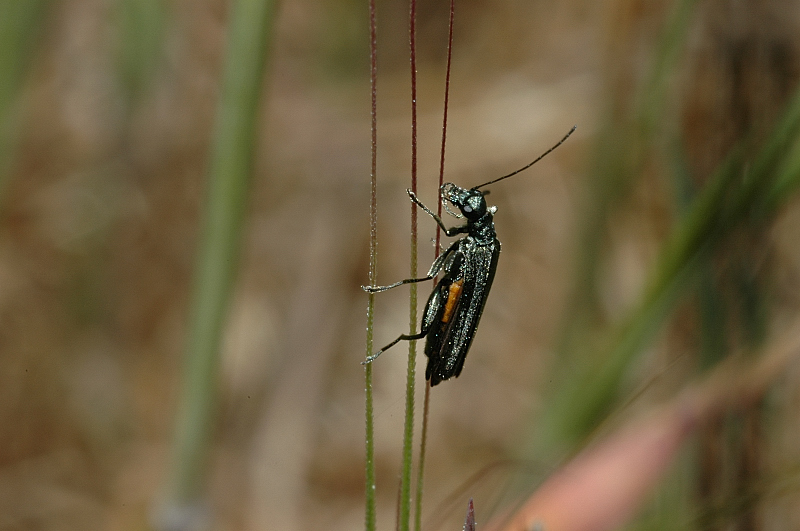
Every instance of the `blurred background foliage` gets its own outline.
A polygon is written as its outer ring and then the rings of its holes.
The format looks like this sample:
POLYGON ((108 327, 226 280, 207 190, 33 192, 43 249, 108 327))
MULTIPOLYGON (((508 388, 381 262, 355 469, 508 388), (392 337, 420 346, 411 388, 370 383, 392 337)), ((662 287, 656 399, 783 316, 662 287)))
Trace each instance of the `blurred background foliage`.
MULTIPOLYGON (((446 179, 468 186, 521 167, 578 123, 577 135, 525 175, 491 188, 503 254, 491 296, 462 377, 432 390, 424 528, 460 528, 467 496, 475 497, 478 519, 534 485, 591 437, 668 398, 736 351, 756 357, 774 334, 795 321, 800 307, 800 211, 793 193, 800 171, 798 82, 800 9, 790 0, 638 0, 537 2, 467 0, 457 3, 446 179)), ((143 529, 149 526, 167 478, 190 319, 190 294, 201 229, 232 2, 213 0, 1 0, 0 7, 0 520, 1 529, 143 529)), ((278 4, 254 135, 255 148, 239 265, 220 350, 219 402, 202 486, 203 512, 219 529, 360 529, 363 519, 363 333, 368 256, 369 102, 367 8, 362 1, 297 0, 278 4)), ((758 405, 705 427, 631 529, 794 529, 798 527, 798 372, 791 368, 758 405)), ((409 94, 406 2, 378 3, 379 284, 406 277, 408 247, 409 94)), ((419 3, 420 197, 432 205, 436 192, 448 3, 419 3)), ((383 356, 375 366, 379 528, 392 528, 403 409, 404 355, 383 356)), ((404 292, 377 298, 376 344, 391 340, 406 325, 404 292)), ((421 267, 432 261, 434 225, 421 220, 421 267)))

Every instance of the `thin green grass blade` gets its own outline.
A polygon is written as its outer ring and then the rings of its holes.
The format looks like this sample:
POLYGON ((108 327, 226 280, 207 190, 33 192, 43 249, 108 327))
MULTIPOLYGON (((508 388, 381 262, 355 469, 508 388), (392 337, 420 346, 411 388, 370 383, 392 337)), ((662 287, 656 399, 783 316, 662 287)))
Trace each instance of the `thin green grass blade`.
POLYGON ((44 0, 0 0, 0 205, 2 205, 13 164, 13 155, 16 150, 16 142, 18 134, 18 113, 17 99, 27 68, 36 49, 35 43, 49 2, 44 0))
MULTIPOLYGON (((377 279, 377 121, 377 45, 376 0, 368 0, 370 36, 370 74, 371 96, 371 127, 370 226, 369 281, 371 285, 376 285, 377 279)), ((365 531, 376 531, 376 485, 374 449, 373 369, 371 363, 365 366, 365 512, 365 531)), ((370 293, 368 297, 366 341, 366 357, 370 356, 374 349, 373 339, 374 319, 374 294, 370 293)))
POLYGON ((162 55, 164 40, 164 29, 167 16, 164 2, 160 0, 120 0, 116 5, 118 22, 121 36, 119 46, 119 63, 122 81, 129 100, 136 101, 142 96, 152 79, 162 55))
POLYGON ((583 357, 582 350, 591 331, 597 309, 596 295, 599 261, 597 257, 602 256, 608 218, 618 205, 629 192, 647 159, 667 108, 666 88, 680 57, 689 22, 698 0, 682 0, 677 2, 663 32, 649 74, 641 83, 640 92, 630 110, 613 107, 607 110, 602 132, 597 135, 598 141, 592 173, 586 184, 592 189, 587 193, 588 202, 583 219, 577 251, 577 266, 568 307, 557 347, 560 359, 572 360, 576 356, 583 357))
MULTIPOLYGON (((775 174, 781 173, 777 182, 790 183, 800 181, 800 149, 787 149, 800 130, 800 91, 799 89, 748 171, 745 170, 742 149, 735 149, 697 197, 666 242, 639 303, 612 333, 596 362, 587 362, 558 393, 546 413, 539 427, 549 440, 545 446, 553 450, 556 446, 570 448, 588 434, 612 408, 625 372, 646 343, 660 327, 690 280, 697 271, 702 255, 718 245, 753 211, 766 212, 767 204, 771 214, 789 197, 786 193, 779 197, 768 193, 776 179, 775 174)), ((791 187, 787 184, 780 184, 785 190, 791 187)))
POLYGON ((181 394, 172 451, 171 470, 167 481, 165 510, 180 509, 199 501, 205 486, 214 420, 218 399, 218 384, 220 344, 238 265, 243 224, 256 141, 258 109, 273 23, 274 2, 270 0, 236 0, 231 7, 227 49, 208 172, 208 186, 202 233, 195 274, 181 394))
MULTIPOLYGON (((402 457, 399 507, 397 528, 401 531, 410 530, 411 506, 411 482, 412 472, 416 365, 416 341, 410 341, 407 362, 407 372, 402 457)), ((417 190, 417 111, 416 62, 416 0, 410 0, 409 31, 411 78, 411 124, 412 128, 411 141, 411 191, 416 194, 417 190)), ((410 278, 417 278, 417 242, 418 238, 417 219, 417 206, 411 203, 410 269, 410 278)), ((417 285, 412 283, 410 287, 409 308, 409 330, 412 335, 416 333, 417 319, 417 285)))
POLYGON ((420 442, 420 451, 418 461, 414 513, 414 531, 421 531, 422 519, 422 506, 424 487, 424 469, 425 465, 427 444, 430 397, 431 386, 426 383, 423 406, 423 412, 420 442))
MULTIPOLYGON (((612 406, 609 401, 616 392, 628 352, 637 350, 639 340, 654 329, 653 319, 659 319, 669 307, 669 297, 652 288, 647 296, 648 304, 640 303, 643 314, 625 321, 598 343, 592 337, 597 334, 598 301, 596 300, 599 256, 603 256, 607 221, 617 205, 627 194, 646 161, 667 108, 666 87, 679 59, 696 0, 682 0, 675 5, 670 19, 665 27, 648 76, 644 80, 631 110, 610 108, 603 132, 598 135, 597 153, 589 183, 592 188, 588 196, 591 200, 581 232, 573 290, 557 347, 559 366, 556 370, 557 383, 531 438, 537 457, 542 458, 550 451, 562 453, 588 432, 596 422, 596 418, 612 406)), ((652 282, 664 287, 670 276, 652 282)))

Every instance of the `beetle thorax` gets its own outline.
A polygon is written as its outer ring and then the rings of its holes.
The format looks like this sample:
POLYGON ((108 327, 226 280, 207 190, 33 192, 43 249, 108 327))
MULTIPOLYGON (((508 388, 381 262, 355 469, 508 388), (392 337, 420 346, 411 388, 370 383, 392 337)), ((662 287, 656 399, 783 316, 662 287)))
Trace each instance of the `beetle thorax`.
POLYGON ((496 207, 490 207, 480 219, 468 223, 469 235, 473 237, 478 245, 486 245, 492 243, 496 238, 496 234, 493 221, 493 215, 496 210, 496 207))

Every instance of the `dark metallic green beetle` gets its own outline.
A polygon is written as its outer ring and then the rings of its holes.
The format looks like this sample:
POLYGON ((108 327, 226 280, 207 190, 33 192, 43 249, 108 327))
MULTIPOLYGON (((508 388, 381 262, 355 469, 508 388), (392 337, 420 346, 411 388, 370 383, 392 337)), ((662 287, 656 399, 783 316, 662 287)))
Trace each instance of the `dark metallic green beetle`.
POLYGON ((428 299, 423 316, 420 333, 414 334, 403 334, 368 358, 364 363, 371 363, 382 353, 402 340, 415 340, 427 337, 425 353, 428 358, 426 377, 433 386, 452 377, 458 377, 478 326, 496 271, 501 245, 496 236, 493 220, 496 206, 487 207, 484 195, 479 189, 517 174, 533 165, 564 142, 575 131, 574 126, 557 144, 526 166, 509 174, 469 189, 462 188, 452 183, 445 183, 440 190, 440 199, 448 212, 457 217, 466 218, 466 224, 447 229, 440 217, 423 204, 411 191, 407 190, 410 199, 432 217, 449 238, 463 233, 467 235, 454 242, 436 259, 425 277, 403 280, 387 286, 364 286, 364 290, 373 293, 385 291, 401 285, 431 280, 443 271, 442 276, 428 299), (454 214, 447 206, 448 202, 459 209, 460 214, 454 214))

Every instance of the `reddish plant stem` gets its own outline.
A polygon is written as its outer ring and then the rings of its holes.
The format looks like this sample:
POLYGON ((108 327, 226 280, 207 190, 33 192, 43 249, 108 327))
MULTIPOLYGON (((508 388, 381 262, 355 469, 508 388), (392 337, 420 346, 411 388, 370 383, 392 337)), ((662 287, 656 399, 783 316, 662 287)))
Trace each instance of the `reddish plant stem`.
MULTIPOLYGON (((411 502, 411 479, 413 448, 414 402, 416 354, 416 341, 410 341, 409 346, 406 386, 406 398, 403 443, 399 516, 397 528, 404 531, 410 530, 411 502)), ((409 35, 411 78, 411 120, 412 124, 411 139, 411 189, 416 195, 417 189, 417 122, 416 51, 416 0, 410 0, 409 35)), ((418 238, 417 217, 417 206, 411 204, 410 278, 417 278, 417 242, 418 238)), ((417 311, 417 284, 410 284, 409 330, 411 334, 416 333, 417 311)))
MULTIPOLYGON (((376 285, 377 255, 377 64, 376 9, 375 0, 369 0, 370 50, 371 115, 371 147, 370 238, 369 281, 370 285, 376 285)), ((366 364, 365 369, 365 508, 365 530, 372 531, 376 530, 376 484, 374 454, 374 420, 372 382, 372 364, 366 364)), ((371 355, 373 348, 374 294, 370 293, 368 298, 367 321, 366 355, 371 355)))
MULTIPOLYGON (((424 480, 424 470, 427 441, 430 394, 431 389, 430 385, 426 385, 424 399, 419 459, 417 477, 415 512, 415 531, 421 531, 421 514, 424 480)), ((448 109, 453 36, 455 5, 455 0, 450 0, 450 9, 445 85, 442 133, 439 175, 437 194, 444 182, 444 172, 448 109)), ((435 240, 435 257, 440 256, 441 230, 437 224, 435 240)), ((437 213, 441 219, 442 211, 442 203, 440 198, 437 202, 437 213)))

